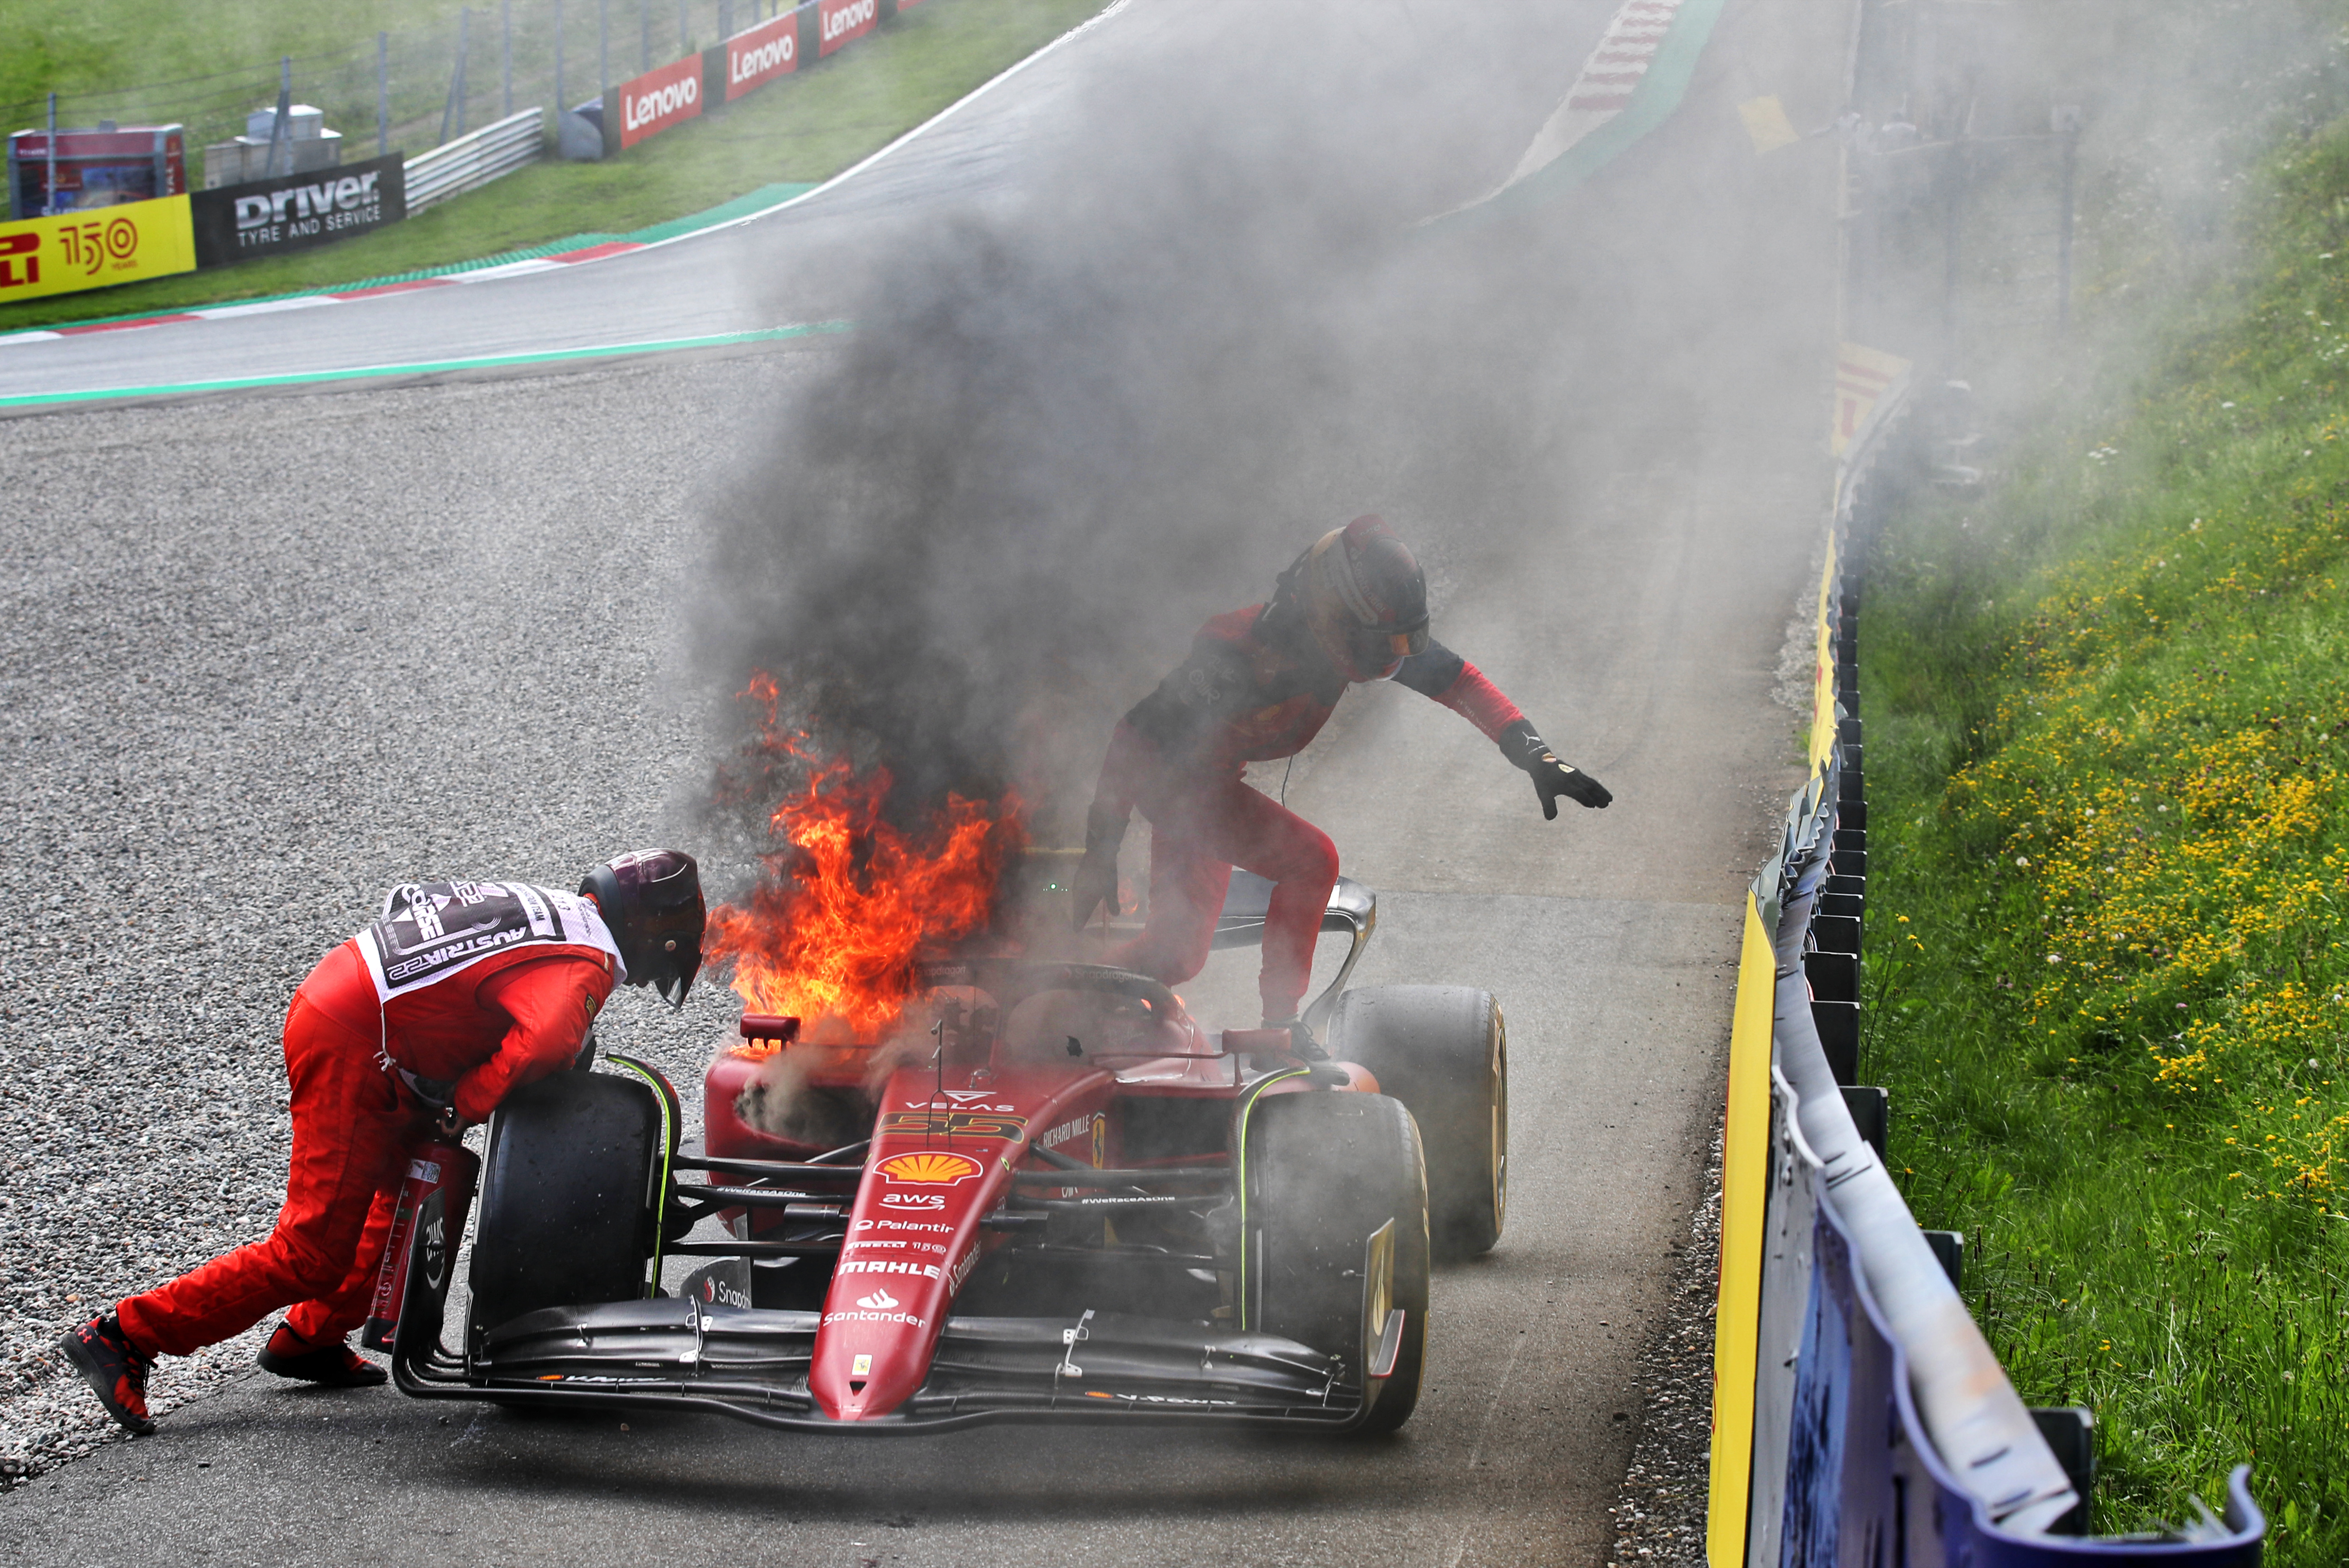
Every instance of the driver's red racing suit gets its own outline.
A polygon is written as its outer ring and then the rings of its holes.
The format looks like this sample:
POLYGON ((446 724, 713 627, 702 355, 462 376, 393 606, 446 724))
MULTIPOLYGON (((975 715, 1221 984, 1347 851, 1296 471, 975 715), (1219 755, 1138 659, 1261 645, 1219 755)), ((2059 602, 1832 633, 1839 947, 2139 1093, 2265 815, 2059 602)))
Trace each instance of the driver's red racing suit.
POLYGON ((510 1090, 573 1063, 621 971, 618 951, 593 903, 568 893, 512 883, 458 881, 403 887, 387 903, 386 916, 328 954, 296 990, 283 1031, 293 1128, 286 1197, 271 1236, 218 1257, 158 1289, 128 1298, 116 1310, 123 1332, 141 1353, 184 1355, 237 1334, 283 1305, 294 1333, 314 1345, 340 1341, 366 1318, 408 1150, 428 1128, 434 1103, 452 1103, 465 1121, 482 1122, 510 1090))
MULTIPOLYGON (((1265 929, 1259 989, 1266 1020, 1295 1017, 1309 979, 1314 942, 1339 867, 1338 851, 1327 834, 1243 782, 1246 763, 1293 757, 1315 738, 1350 682, 1308 637, 1267 638, 1261 605, 1213 617, 1197 632, 1191 655, 1122 720, 1112 737, 1089 820, 1088 839, 1105 827, 1120 834, 1137 805, 1153 828, 1147 915, 1143 931, 1112 956, 1112 961, 1172 984, 1189 980, 1204 967, 1234 866, 1244 867, 1275 883, 1265 929)), ((1524 715, 1473 663, 1432 640, 1387 677, 1461 713, 1492 740, 1524 715)))

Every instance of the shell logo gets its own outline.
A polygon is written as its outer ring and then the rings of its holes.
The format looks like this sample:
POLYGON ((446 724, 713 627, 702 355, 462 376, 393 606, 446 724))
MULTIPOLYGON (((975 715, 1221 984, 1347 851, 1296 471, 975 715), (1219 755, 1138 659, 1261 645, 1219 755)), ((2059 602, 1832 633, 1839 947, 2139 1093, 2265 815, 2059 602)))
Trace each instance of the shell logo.
POLYGON ((927 1151, 900 1154, 879 1162, 875 1169, 890 1181, 915 1184, 936 1185, 955 1185, 980 1175, 983 1168, 977 1160, 958 1153, 927 1151))

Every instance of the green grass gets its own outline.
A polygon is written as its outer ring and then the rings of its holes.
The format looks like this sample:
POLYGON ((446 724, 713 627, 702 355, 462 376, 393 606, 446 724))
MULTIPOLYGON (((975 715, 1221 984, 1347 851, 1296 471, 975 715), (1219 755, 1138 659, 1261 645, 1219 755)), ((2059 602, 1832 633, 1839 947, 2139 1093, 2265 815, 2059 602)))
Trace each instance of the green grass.
POLYGON ((884 29, 699 119, 663 134, 601 164, 543 162, 374 234, 295 255, 247 262, 233 267, 0 307, 0 332, 299 292, 461 263, 565 238, 628 233, 712 208, 771 183, 820 182, 852 165, 1099 11, 1107 0, 926 0, 884 29))
POLYGON ((1892 1163, 1921 1222, 1969 1231, 1967 1296, 2026 1400, 2092 1407, 2101 1426, 2100 1530, 2185 1520, 2189 1490, 2216 1502, 2227 1468, 2247 1459, 2273 1521, 2270 1562, 2305 1568, 2349 1556, 2349 121, 2287 146, 2266 167, 2237 273, 2173 306, 2154 359, 2114 347, 2101 377, 2047 399, 1992 491, 1916 499, 1869 545, 1861 641, 1872 836, 1866 1072, 1893 1093, 1892 1163))
POLYGON ((53 90, 62 95, 112 91, 156 79, 178 81, 261 66, 287 55, 308 57, 372 42, 376 31, 440 23, 457 13, 453 0, 304 0, 300 5, 274 5, 248 0, 7 0, 0 5, 0 35, 9 41, 0 55, 0 105, 19 110, 53 90))

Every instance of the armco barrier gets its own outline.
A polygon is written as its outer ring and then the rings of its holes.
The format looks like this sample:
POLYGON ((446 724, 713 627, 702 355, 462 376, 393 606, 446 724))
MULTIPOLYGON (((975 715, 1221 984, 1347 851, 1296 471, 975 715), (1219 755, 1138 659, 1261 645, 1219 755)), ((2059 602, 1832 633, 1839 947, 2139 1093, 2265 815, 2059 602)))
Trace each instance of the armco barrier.
POLYGON ((1845 569, 1857 508, 1906 412, 1907 365, 1847 347, 1843 358, 1887 370, 1857 409, 1839 409, 1841 464, 1818 604, 1811 780, 1790 804, 1780 847, 1750 892, 1732 1045, 1723 1172, 1722 1274, 1717 1311, 1715 1417, 1706 1552, 1713 1568, 1981 1568, 2091 1559, 2256 1568, 2266 1528, 2241 1467, 2230 1478, 2224 1518, 2158 1538, 2088 1538, 2087 1467, 2068 1474, 2036 1419, 2015 1395, 1944 1268, 1851 1115, 1857 1075, 1858 961, 1866 900, 1866 805, 1857 670, 1857 582, 1845 569))
POLYGON ((410 215, 447 198, 483 186, 541 158, 545 144, 544 109, 533 106, 407 161, 405 167, 405 207, 410 215))

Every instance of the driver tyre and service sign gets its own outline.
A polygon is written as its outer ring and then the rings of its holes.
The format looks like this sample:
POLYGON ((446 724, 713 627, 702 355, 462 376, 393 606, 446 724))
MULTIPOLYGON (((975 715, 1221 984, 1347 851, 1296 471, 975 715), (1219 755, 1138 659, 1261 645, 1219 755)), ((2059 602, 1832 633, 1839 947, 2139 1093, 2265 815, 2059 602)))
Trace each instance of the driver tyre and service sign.
POLYGON ((286 254, 367 234, 405 218, 405 154, 396 153, 378 159, 202 191, 190 196, 197 265, 209 268, 256 256, 286 254))

